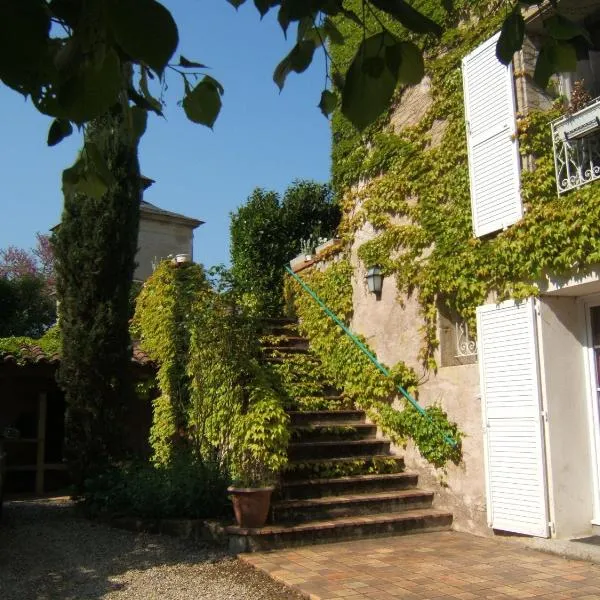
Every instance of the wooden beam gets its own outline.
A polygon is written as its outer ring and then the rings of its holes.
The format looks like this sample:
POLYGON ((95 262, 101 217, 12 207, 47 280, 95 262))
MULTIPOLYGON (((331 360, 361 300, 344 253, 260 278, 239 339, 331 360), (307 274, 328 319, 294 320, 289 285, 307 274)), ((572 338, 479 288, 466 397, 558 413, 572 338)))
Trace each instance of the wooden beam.
POLYGON ((46 392, 40 392, 38 398, 38 416, 37 439, 37 449, 36 472, 35 490, 36 494, 43 494, 44 490, 44 474, 45 452, 47 405, 47 396, 46 392))

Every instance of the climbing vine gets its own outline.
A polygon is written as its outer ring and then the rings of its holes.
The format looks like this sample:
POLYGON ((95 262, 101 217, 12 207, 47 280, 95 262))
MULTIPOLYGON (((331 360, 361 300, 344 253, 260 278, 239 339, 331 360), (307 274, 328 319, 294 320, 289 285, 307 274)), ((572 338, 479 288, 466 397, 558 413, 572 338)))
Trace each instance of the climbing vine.
POLYGON ((47 330, 44 335, 39 338, 22 337, 16 336, 4 338, 0 338, 0 355, 9 355, 13 356, 18 365, 25 364, 31 359, 39 360, 39 350, 46 358, 52 358, 60 353, 61 345, 60 328, 56 325, 47 330))
POLYGON ((264 483, 274 477, 287 463, 288 418, 268 373, 259 364, 256 324, 234 305, 232 294, 219 294, 209 285, 202 267, 193 264, 177 266, 164 260, 146 282, 138 298, 132 329, 141 346, 158 365, 157 382, 161 394, 154 400, 153 421, 150 440, 154 452, 153 459, 156 465, 169 465, 182 454, 204 461, 216 461, 238 482, 249 486, 264 483))
MULTIPOLYGON (((427 370, 436 370, 435 351, 437 347, 437 304, 441 303, 464 319, 475 330, 475 309, 493 295, 499 300, 509 297, 519 299, 540 293, 536 284, 548 274, 559 275, 582 272, 600 259, 600 204, 597 199, 597 187, 586 186, 558 198, 556 191, 549 121, 561 114, 558 109, 532 113, 519 119, 519 142, 521 155, 534 158, 535 170, 522 173, 522 195, 526 211, 522 220, 490 239, 473 238, 472 227, 462 83, 460 61, 470 51, 498 30, 505 12, 497 2, 484 2, 479 7, 485 9, 478 19, 466 19, 449 29, 438 42, 425 41, 427 72, 430 83, 431 106, 418 123, 399 132, 393 127, 393 114, 406 90, 400 90, 388 113, 361 136, 340 113, 333 117, 333 175, 336 194, 341 200, 344 213, 339 232, 346 242, 353 241, 358 230, 368 221, 378 234, 358 248, 358 256, 366 266, 380 264, 386 275, 394 275, 400 296, 415 294, 421 307, 423 343, 419 356, 427 370)), ((347 45, 343 48, 332 47, 333 60, 344 65, 351 53, 347 45)), ((349 24, 344 24, 344 35, 360 44, 360 33, 349 24)))
MULTIPOLYGON (((392 376, 387 379, 356 346, 334 321, 327 317, 309 295, 302 291, 298 283, 290 278, 286 283, 286 294, 293 297, 302 332, 310 339, 311 349, 319 358, 326 375, 355 406, 368 411, 369 415, 395 443, 405 443, 408 438, 412 439, 423 457, 437 467, 443 467, 448 461, 459 463, 461 458, 461 434, 456 424, 449 422, 446 414, 437 404, 426 409, 427 417, 423 417, 413 406, 403 400, 403 410, 398 410, 391 405, 399 385, 415 395, 418 382, 417 374, 401 361, 390 370, 392 376), (458 443, 454 448, 444 440, 444 435, 452 437, 458 443)), ((348 260, 334 261, 326 270, 303 271, 303 278, 322 300, 339 318, 348 323, 352 315, 352 268, 348 260)), ((360 339, 366 346, 366 340, 360 339)))

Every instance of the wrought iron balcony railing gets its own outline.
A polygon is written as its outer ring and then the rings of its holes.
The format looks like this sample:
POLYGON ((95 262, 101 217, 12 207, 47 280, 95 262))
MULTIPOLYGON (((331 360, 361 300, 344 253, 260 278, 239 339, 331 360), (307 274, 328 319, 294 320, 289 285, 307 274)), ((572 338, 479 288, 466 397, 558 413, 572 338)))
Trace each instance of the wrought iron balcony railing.
POLYGON ((588 183, 600 178, 600 96, 580 110, 572 114, 563 116, 551 123, 558 194, 560 194, 588 183))

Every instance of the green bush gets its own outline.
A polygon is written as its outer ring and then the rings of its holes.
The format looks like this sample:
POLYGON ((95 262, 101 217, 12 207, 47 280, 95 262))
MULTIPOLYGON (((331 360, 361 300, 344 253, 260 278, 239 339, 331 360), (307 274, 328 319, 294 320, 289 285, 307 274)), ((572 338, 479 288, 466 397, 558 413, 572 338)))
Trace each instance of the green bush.
POLYGON ((126 516, 144 518, 211 518, 223 516, 230 510, 226 491, 230 478, 214 463, 203 463, 186 458, 180 457, 167 467, 157 467, 148 463, 137 463, 111 468, 94 478, 86 480, 82 500, 84 508, 89 516, 109 516, 113 517, 126 516))
POLYGON ((333 201, 329 185, 308 181, 295 181, 286 191, 281 199, 277 193, 259 189, 255 190, 244 205, 230 216, 232 276, 246 306, 257 316, 279 316, 283 309, 283 282, 284 264, 301 252, 302 241, 333 237, 340 219, 340 209, 333 201))

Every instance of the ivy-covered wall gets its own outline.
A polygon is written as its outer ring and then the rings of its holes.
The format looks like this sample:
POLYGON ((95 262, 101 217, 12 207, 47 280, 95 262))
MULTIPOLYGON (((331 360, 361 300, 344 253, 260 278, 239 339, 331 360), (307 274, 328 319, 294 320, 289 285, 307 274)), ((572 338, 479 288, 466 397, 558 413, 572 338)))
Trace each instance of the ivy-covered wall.
MULTIPOLYGON (((547 274, 560 275, 573 271, 582 271, 600 260, 600 207, 595 186, 588 186, 559 198, 556 193, 549 122, 560 114, 558 108, 545 112, 533 111, 518 120, 521 155, 534 157, 535 170, 522 173, 522 194, 526 212, 521 221, 491 238, 478 239, 473 236, 472 228, 462 83, 460 64, 462 58, 496 31, 503 16, 503 6, 488 2, 486 15, 465 20, 450 28, 437 44, 424 42, 428 50, 426 69, 430 107, 417 124, 399 129, 393 125, 406 109, 404 103, 411 90, 400 90, 387 116, 361 135, 339 113, 333 117, 333 174, 335 190, 345 209, 340 232, 349 245, 362 238, 356 249, 362 267, 380 263, 388 277, 393 275, 400 294, 418 298, 423 325, 419 358, 427 371, 436 369, 435 351, 437 346, 436 298, 474 327, 475 308, 492 296, 521 298, 537 292, 536 283, 547 274)), ((350 48, 331 47, 334 63, 345 64, 351 54, 350 48)), ((362 35, 347 24, 344 34, 359 43, 362 35)))
MULTIPOLYGON (((382 360, 398 369, 400 364, 414 369, 419 399, 424 406, 439 402, 451 422, 456 422, 463 434, 463 463, 449 466, 438 489, 439 502, 453 510, 458 528, 487 534, 478 365, 474 364, 447 367, 439 362, 439 308, 465 321, 474 334, 476 306, 509 297, 520 299, 540 292, 537 284, 548 277, 584 272, 600 261, 600 205, 597 186, 586 186, 562 197, 557 197, 549 122, 560 114, 561 108, 545 101, 546 96, 532 85, 526 68, 533 58, 523 53, 515 67, 517 99, 522 101, 524 85, 535 91, 536 105, 519 103, 517 119, 519 148, 523 158, 522 195, 526 215, 518 222, 500 233, 479 239, 473 236, 461 67, 461 59, 497 31, 504 16, 505 4, 496 2, 456 3, 454 13, 448 14, 434 0, 422 0, 418 7, 447 28, 441 39, 417 39, 426 51, 426 76, 420 85, 398 91, 386 115, 362 133, 357 131, 338 111, 332 119, 332 166, 334 190, 344 210, 340 231, 352 269, 352 330, 363 335, 382 360), (380 264, 386 276, 380 301, 367 292, 364 277, 368 266, 380 264)), ((332 70, 347 65, 363 34, 351 24, 339 23, 345 37, 355 42, 347 47, 331 46, 332 70)), ((403 452, 408 468, 419 468, 422 486, 437 486, 441 475, 423 461, 411 441, 403 452)), ((408 35, 380 14, 368 14, 372 31, 387 27, 400 37, 408 35)), ((528 42, 525 49, 531 55, 533 46, 528 42)))

